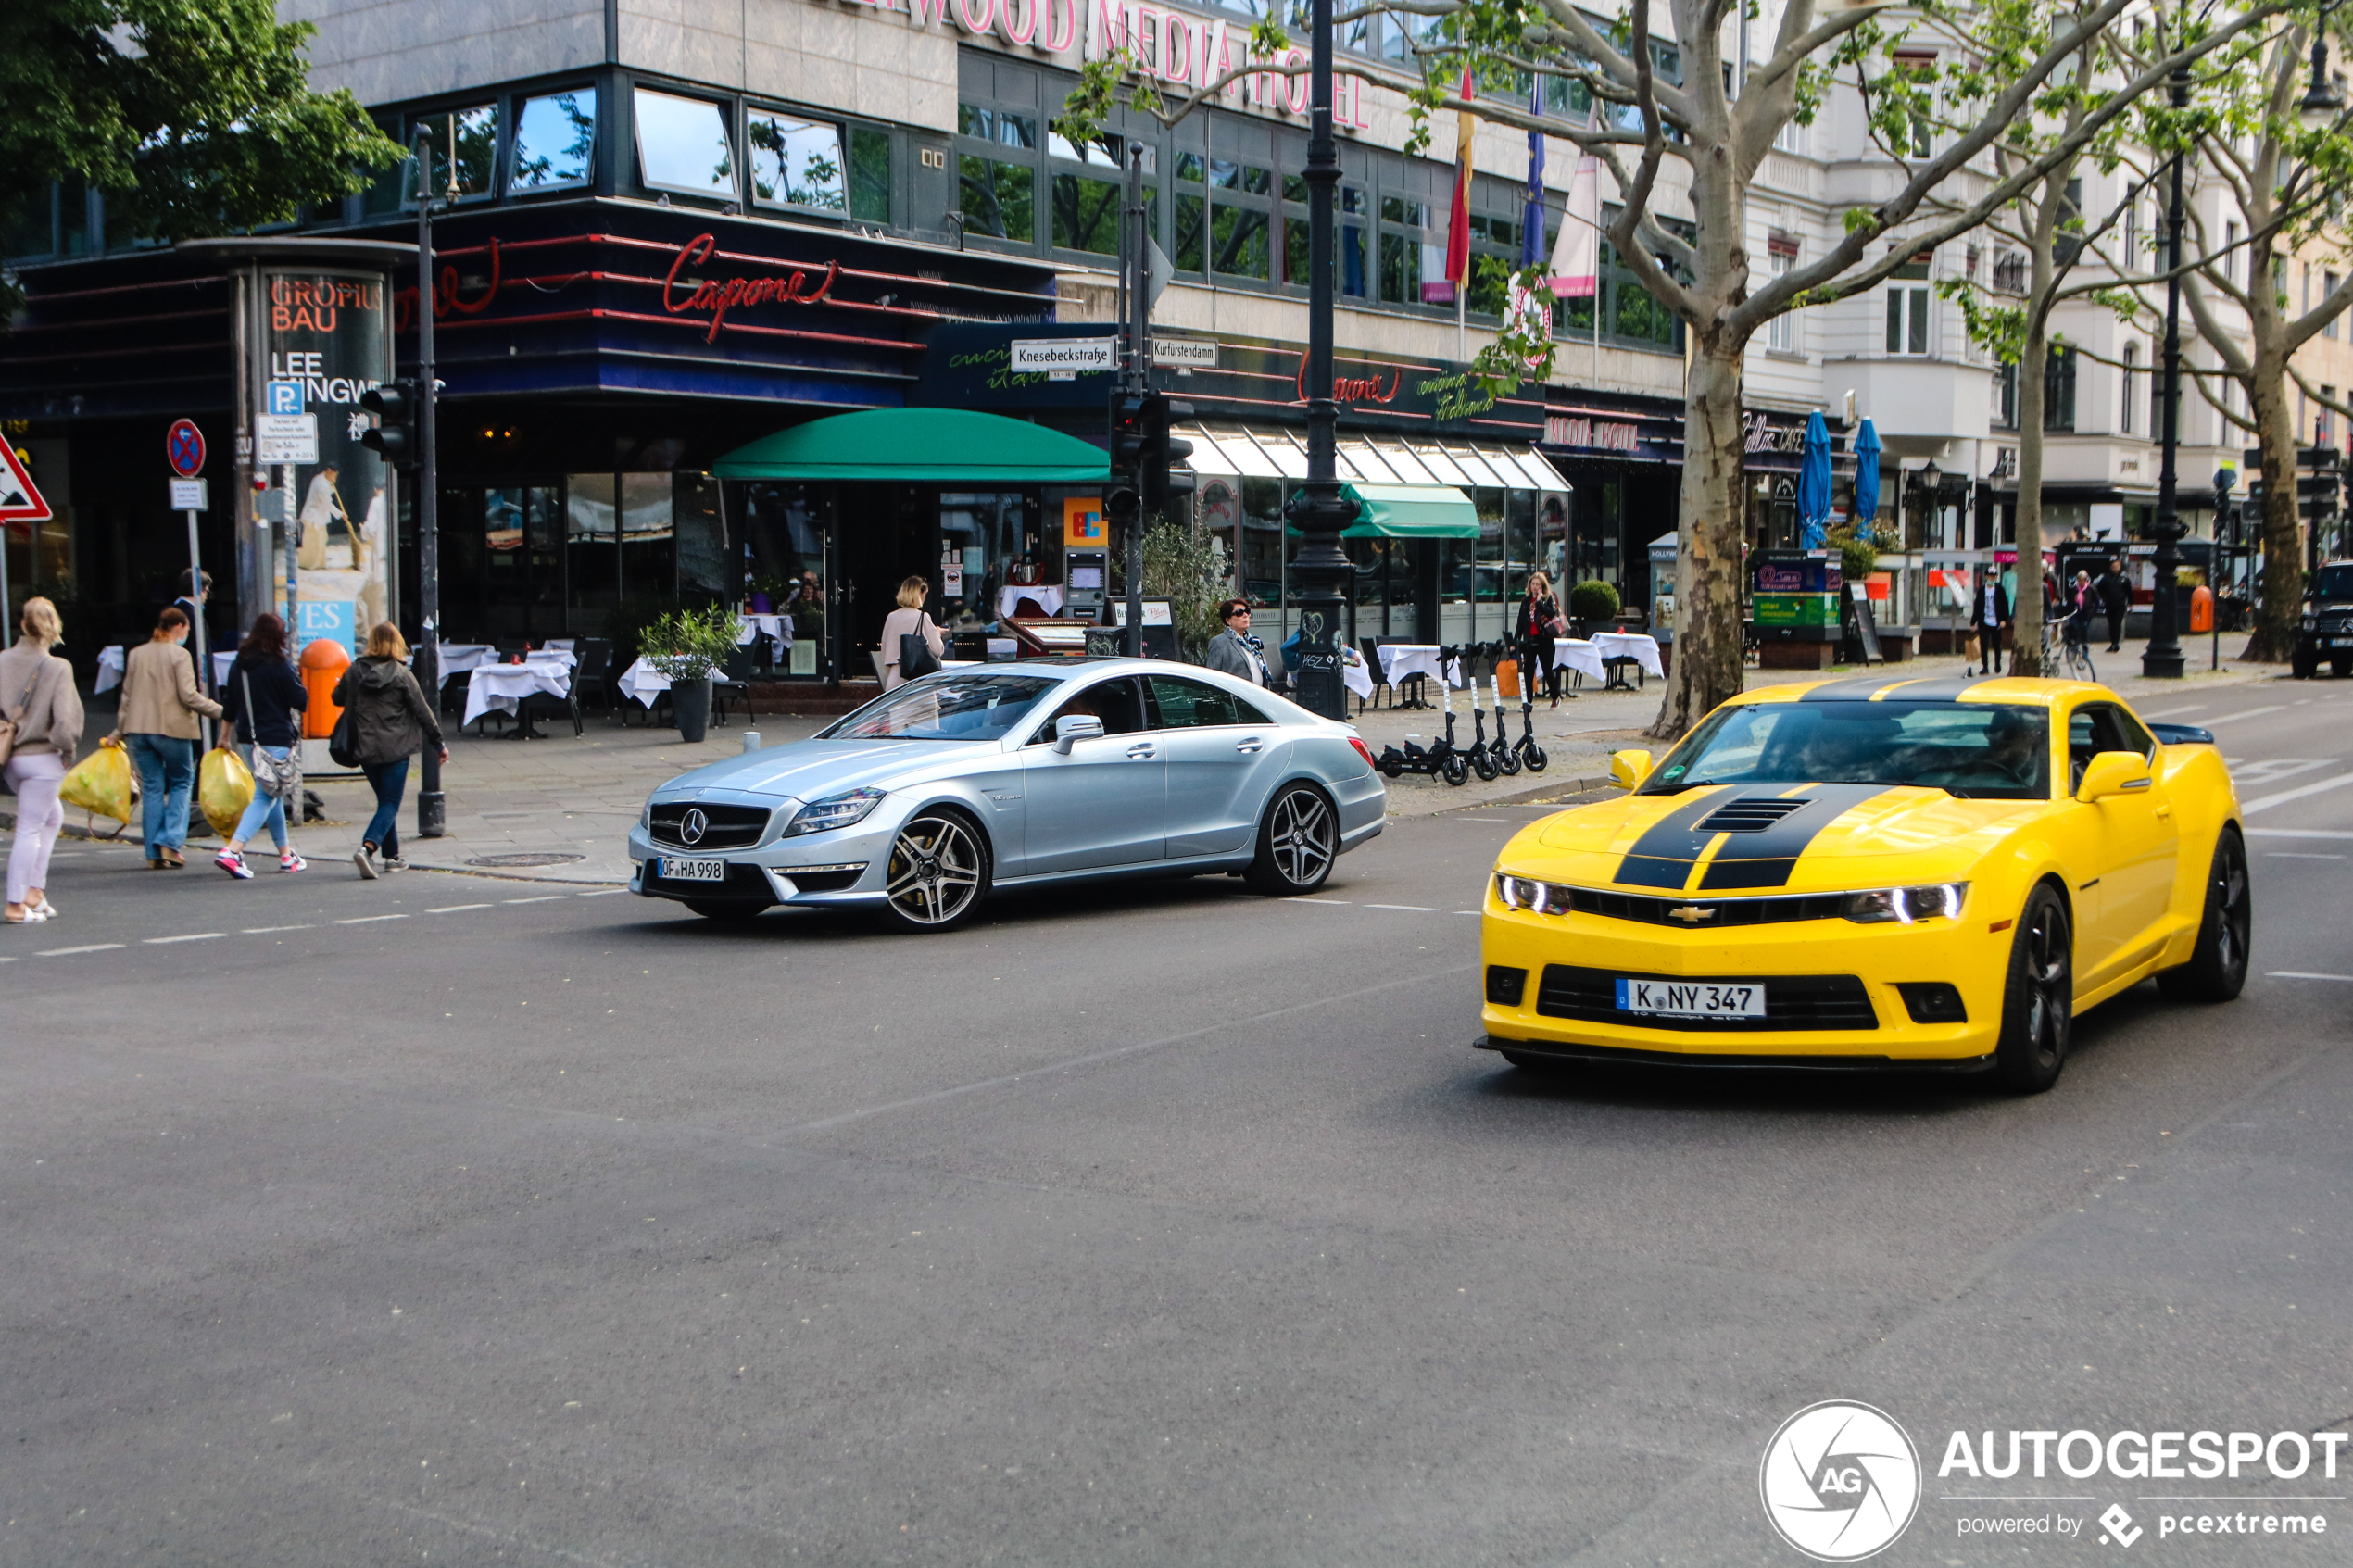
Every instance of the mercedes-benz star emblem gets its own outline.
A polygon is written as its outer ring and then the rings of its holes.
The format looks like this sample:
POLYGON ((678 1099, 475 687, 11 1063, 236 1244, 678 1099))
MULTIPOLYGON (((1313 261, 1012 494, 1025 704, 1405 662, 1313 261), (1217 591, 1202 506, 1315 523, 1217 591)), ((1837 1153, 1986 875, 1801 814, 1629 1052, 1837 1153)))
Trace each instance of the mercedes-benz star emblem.
POLYGON ((1714 918, 1718 911, 1715 908, 1692 905, 1687 905, 1668 910, 1669 916, 1689 924, 1714 918))
POLYGON ((683 843, 691 846, 698 844, 708 829, 708 820, 701 809, 689 809, 681 820, 680 838, 683 843))

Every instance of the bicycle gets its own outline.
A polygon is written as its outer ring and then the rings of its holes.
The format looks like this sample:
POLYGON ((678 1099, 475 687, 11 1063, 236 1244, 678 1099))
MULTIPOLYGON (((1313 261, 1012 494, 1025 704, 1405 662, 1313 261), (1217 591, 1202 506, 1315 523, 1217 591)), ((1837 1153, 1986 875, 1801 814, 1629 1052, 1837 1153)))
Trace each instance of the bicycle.
POLYGON ((2086 640, 2070 634, 2082 619, 2082 612, 2078 611, 2045 622, 2043 633, 2044 670, 2056 673, 2064 671, 2063 678, 2096 683, 2097 678, 2086 640))

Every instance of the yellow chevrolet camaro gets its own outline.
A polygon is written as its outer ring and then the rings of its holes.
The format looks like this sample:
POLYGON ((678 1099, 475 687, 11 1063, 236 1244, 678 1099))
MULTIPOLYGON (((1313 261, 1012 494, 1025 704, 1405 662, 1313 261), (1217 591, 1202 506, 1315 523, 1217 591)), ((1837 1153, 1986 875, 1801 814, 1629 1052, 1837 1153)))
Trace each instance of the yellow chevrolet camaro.
POLYGON ((2065 1061, 2073 1015, 2154 974, 2170 999, 2224 1002, 2240 994, 2248 963, 2250 905, 2240 810, 2229 772, 2206 731, 2143 722, 2117 695, 2095 684, 1997 677, 1907 680, 1881 675, 1753 690, 1714 710, 1655 767, 1648 752, 1619 752, 1612 769, 1627 796, 1542 819, 1516 834, 1498 858, 1483 905, 1484 1045, 1528 1070, 1600 1059, 1718 1065, 1980 1069, 2020 1092, 2048 1088, 2065 1061))

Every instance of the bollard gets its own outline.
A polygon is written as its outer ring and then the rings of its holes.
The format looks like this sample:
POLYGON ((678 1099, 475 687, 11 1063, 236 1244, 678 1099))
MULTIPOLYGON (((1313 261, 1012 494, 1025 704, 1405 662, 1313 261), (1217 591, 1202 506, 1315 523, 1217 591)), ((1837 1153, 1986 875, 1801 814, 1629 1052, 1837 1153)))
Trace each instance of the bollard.
POLYGON ((759 731, 748 729, 741 736, 742 752, 749 753, 761 749, 762 738, 759 731))

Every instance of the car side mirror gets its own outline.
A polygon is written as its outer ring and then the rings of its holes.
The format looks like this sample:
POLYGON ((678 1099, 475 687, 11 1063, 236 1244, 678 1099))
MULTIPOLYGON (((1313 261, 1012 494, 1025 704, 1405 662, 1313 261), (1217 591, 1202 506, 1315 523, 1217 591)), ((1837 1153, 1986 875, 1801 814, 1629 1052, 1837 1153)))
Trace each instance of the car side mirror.
POLYGON ((1105 733, 1103 722, 1099 716, 1088 714, 1069 714, 1054 721, 1055 735, 1052 747, 1059 755, 1070 755, 1076 741, 1088 738, 1101 738, 1105 733))
POLYGON ((1612 754, 1610 765, 1612 782, 1619 787, 1630 790, 1637 787, 1648 777, 1653 766, 1652 753, 1646 749, 1627 749, 1612 754))
POLYGON ((2142 794, 2153 788, 2153 780, 2146 760, 2133 751, 2104 751, 2092 757, 2075 794, 2078 800, 2088 803, 2120 796, 2142 794))

